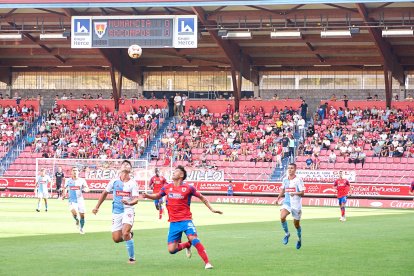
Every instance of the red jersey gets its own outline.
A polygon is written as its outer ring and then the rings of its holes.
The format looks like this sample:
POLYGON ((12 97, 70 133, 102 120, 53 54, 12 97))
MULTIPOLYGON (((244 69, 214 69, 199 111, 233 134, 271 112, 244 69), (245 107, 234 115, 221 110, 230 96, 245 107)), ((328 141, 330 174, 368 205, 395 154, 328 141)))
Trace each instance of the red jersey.
POLYGON ((193 196, 200 197, 201 195, 194 187, 187 184, 181 184, 180 186, 176 186, 173 184, 168 184, 163 187, 159 193, 159 195, 163 196, 167 196, 166 204, 169 216, 169 222, 176 222, 188 220, 192 220, 192 214, 190 210, 191 198, 193 196))
POLYGON ((166 179, 162 176, 158 176, 154 175, 150 180, 149 186, 153 189, 153 193, 159 193, 162 187, 167 184, 166 179))
POLYGON ((337 198, 341 198, 342 197, 347 196, 350 188, 350 184, 348 180, 344 179, 338 179, 334 182, 334 186, 337 190, 337 198))

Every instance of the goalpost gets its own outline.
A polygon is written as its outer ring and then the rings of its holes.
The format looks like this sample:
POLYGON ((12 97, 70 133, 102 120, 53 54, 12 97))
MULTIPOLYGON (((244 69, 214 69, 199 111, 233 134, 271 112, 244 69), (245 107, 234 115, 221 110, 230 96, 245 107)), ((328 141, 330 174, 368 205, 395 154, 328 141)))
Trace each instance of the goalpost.
MULTIPOLYGON (((45 158, 36 158, 36 176, 38 176, 41 169, 46 168, 46 174, 50 176, 53 181, 53 187, 55 184, 55 174, 60 166, 66 178, 70 177, 72 167, 77 167, 80 172, 80 177, 85 178, 92 193, 100 193, 106 186, 110 180, 118 177, 120 165, 125 159, 67 159, 45 158)), ((148 185, 151 173, 149 170, 149 165, 147 160, 141 159, 129 159, 133 168, 132 170, 133 178, 137 183, 140 192, 148 192, 148 185)))

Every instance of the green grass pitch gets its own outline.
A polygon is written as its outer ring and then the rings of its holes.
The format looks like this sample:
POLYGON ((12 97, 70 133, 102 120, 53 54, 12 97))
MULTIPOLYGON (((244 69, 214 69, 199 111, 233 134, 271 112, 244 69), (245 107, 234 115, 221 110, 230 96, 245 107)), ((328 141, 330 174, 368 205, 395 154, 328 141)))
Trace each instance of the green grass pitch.
POLYGON ((160 221, 152 202, 142 201, 136 206, 136 219, 134 227, 137 264, 128 265, 125 243, 116 244, 112 242, 110 230, 111 216, 111 202, 105 201, 98 215, 94 216, 91 212, 96 200, 86 200, 87 211, 85 228, 86 234, 80 236, 67 207, 67 202, 54 199, 49 201, 49 212, 35 212, 36 199, 10 199, 0 198, 0 275, 125 275, 129 273, 136 275, 398 275, 414 275, 414 212, 410 210, 402 210, 351 208, 347 209, 348 221, 344 223, 339 222, 339 208, 304 207, 302 224, 303 230, 303 244, 300 250, 295 249, 296 232, 290 219, 289 226, 292 235, 288 245, 282 245, 283 234, 279 220, 279 206, 239 205, 214 205, 218 209, 224 210, 224 215, 213 214, 202 204, 192 204, 193 217, 200 238, 208 253, 214 269, 210 271, 205 271, 203 262, 194 248, 192 259, 187 259, 183 251, 173 255, 168 254, 166 241, 168 226, 166 218, 160 221))

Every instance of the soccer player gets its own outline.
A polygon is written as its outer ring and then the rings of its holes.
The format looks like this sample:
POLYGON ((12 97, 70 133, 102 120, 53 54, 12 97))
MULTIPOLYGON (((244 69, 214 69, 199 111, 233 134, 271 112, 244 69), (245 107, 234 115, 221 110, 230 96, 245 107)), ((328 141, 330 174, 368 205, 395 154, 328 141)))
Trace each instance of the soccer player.
POLYGON ((57 195, 59 200, 61 197, 63 200, 62 193, 62 187, 61 187, 63 180, 65 176, 62 170, 62 168, 63 167, 59 166, 57 172, 55 173, 56 189, 57 195))
POLYGON ((190 248, 192 245, 197 249, 198 253, 205 263, 205 269, 211 269, 214 267, 210 264, 209 259, 204 247, 198 238, 196 229, 192 221, 192 215, 190 209, 191 197, 194 196, 198 198, 214 213, 222 214, 223 212, 213 209, 208 200, 193 187, 183 182, 186 179, 187 173, 183 166, 177 166, 173 173, 172 179, 174 183, 165 185, 158 194, 143 194, 144 198, 155 200, 167 195, 166 205, 168 212, 170 225, 168 237, 168 250, 170 254, 174 254, 186 248, 186 254, 189 259, 191 256, 191 250, 190 248), (180 243, 183 231, 187 235, 188 241, 184 243, 180 243))
MULTIPOLYGON (((414 181, 412 181, 409 193, 411 193, 409 194, 414 196, 414 181)), ((414 198, 413 199, 414 201, 414 198)))
POLYGON ((339 177, 334 183, 334 189, 336 190, 337 194, 338 201, 341 212, 341 216, 339 220, 342 222, 346 222, 345 211, 345 207, 347 199, 347 195, 348 197, 350 192, 351 187, 349 181, 343 177, 343 171, 339 171, 339 177))
POLYGON ((85 222, 85 205, 83 196, 83 192, 89 192, 89 187, 88 187, 85 179, 79 177, 79 169, 76 167, 72 167, 71 173, 71 177, 66 180, 65 184, 65 188, 63 197, 66 198, 68 195, 69 208, 72 214, 77 226, 80 224, 79 229, 80 235, 85 233, 83 229, 85 222), (77 217, 79 212, 79 218, 77 217))
POLYGON ((52 187, 52 182, 51 178, 47 175, 46 174, 46 170, 47 169, 43 168, 40 171, 40 175, 38 176, 37 177, 34 191, 38 198, 37 208, 36 211, 40 213, 40 205, 41 199, 43 199, 45 204, 45 209, 46 213, 48 210, 48 206, 47 199, 49 196, 48 189, 52 187))
MULTIPOLYGON (((158 194, 163 186, 167 184, 167 183, 166 179, 162 176, 159 175, 159 169, 157 168, 155 168, 155 175, 150 179, 149 188, 153 190, 153 194, 158 194)), ((159 219, 162 219, 163 211, 163 199, 161 198, 159 199, 157 199, 154 201, 156 209, 159 211, 159 219)))
POLYGON ((133 264, 136 262, 135 257, 133 234, 132 230, 135 214, 134 207, 138 202, 138 187, 136 182, 131 177, 132 165, 128 160, 124 160, 121 165, 121 171, 118 179, 111 180, 101 195, 92 213, 97 214, 101 205, 111 191, 113 192, 112 217, 112 237, 114 242, 117 243, 125 241, 129 258, 128 263, 133 264))
POLYGON ((305 189, 303 181, 300 177, 296 176, 296 169, 297 167, 295 163, 290 163, 288 166, 288 176, 283 179, 282 184, 282 189, 276 201, 277 206, 281 197, 285 196, 282 207, 281 206, 280 217, 282 227, 285 232, 285 236, 283 239, 283 244, 285 245, 289 242, 290 235, 286 218, 291 213, 294 220, 294 225, 297 231, 298 240, 296 246, 297 249, 300 249, 302 244, 301 235, 302 230, 300 225, 300 221, 302 213, 302 198, 304 194, 305 189))

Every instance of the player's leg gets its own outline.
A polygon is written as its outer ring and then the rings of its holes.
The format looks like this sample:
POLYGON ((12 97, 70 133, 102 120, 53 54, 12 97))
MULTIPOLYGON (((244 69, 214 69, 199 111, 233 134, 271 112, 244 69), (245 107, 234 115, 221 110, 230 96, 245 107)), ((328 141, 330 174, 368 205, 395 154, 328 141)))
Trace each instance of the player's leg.
MULTIPOLYGON (((192 245, 196 248, 199 255, 201 257, 205 264, 205 269, 210 269, 214 267, 210 264, 208 256, 206 251, 203 245, 199 239, 198 238, 197 232, 195 227, 192 221, 186 221, 187 227, 186 231, 185 229, 185 235, 186 233, 188 239, 191 244, 192 245)), ((191 250, 190 252, 190 258, 191 256, 191 250)), ((189 250, 190 246, 189 248, 188 246, 188 252, 189 250)))
POLYGON ((45 209, 46 213, 48 210, 48 206, 47 197, 49 196, 45 195, 43 199, 44 199, 45 209))
POLYGON ((128 262, 132 264, 135 263, 135 257, 134 240, 133 240, 131 232, 134 221, 134 217, 135 215, 133 210, 129 210, 124 213, 122 221, 122 237, 126 244, 126 246, 129 258, 128 262))
POLYGON ((77 203, 69 203, 69 208, 72 215, 75 221, 77 227, 79 224, 79 219, 77 214, 77 210, 76 212, 77 208, 78 210, 77 203))
POLYGON ((285 233, 285 237, 283 239, 283 244, 285 244, 286 245, 289 241, 290 234, 288 229, 288 225, 286 219, 287 217, 290 213, 289 209, 287 206, 283 206, 280 212, 280 218, 282 227, 285 233))
POLYGON ((85 223, 85 207, 84 200, 82 199, 78 199, 78 201, 77 205, 78 209, 77 208, 80 218, 80 230, 79 228, 80 234, 84 234, 84 228, 83 230, 85 223))
POLYGON ((160 198, 158 201, 158 208, 157 208, 159 211, 159 219, 162 219, 163 211, 163 198, 160 198))
POLYGON ((123 242, 122 233, 122 222, 123 214, 113 214, 112 217, 112 238, 115 243, 123 242))
POLYGON ((301 214, 302 214, 301 210, 296 210, 292 209, 292 215, 294 219, 294 225, 297 231, 298 241, 296 245, 296 248, 299 249, 301 248, 302 242, 302 235, 301 237, 302 229, 300 224, 301 214))
POLYGON ((154 200, 154 204, 156 209, 159 210, 159 199, 155 199, 157 200, 154 200))
POLYGON ((340 221, 346 221, 345 214, 345 209, 346 201, 347 199, 345 195, 344 197, 340 198, 340 203, 341 217, 340 221))
POLYGON ((38 193, 38 199, 36 211, 39 212, 40 212, 40 205, 42 197, 40 194, 42 193, 38 193))

